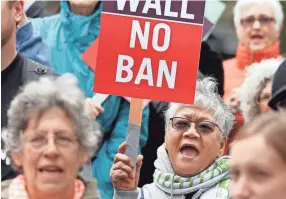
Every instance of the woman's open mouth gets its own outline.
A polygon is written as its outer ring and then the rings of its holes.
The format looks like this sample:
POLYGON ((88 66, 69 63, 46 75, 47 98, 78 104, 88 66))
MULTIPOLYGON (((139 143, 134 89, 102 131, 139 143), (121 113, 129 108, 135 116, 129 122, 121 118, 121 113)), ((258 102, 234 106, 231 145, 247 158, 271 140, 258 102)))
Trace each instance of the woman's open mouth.
POLYGON ((186 144, 187 145, 183 145, 180 149, 180 153, 185 157, 191 159, 195 158, 199 153, 199 151, 195 146, 186 144))

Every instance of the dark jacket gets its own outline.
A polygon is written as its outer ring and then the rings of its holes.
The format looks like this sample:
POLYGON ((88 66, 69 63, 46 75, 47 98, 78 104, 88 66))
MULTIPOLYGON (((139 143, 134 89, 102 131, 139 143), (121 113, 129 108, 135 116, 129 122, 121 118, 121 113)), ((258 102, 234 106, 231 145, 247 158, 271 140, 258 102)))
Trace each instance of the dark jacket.
MULTIPOLYGON (((165 121, 164 114, 168 107, 169 103, 167 102, 156 101, 152 101, 149 106, 150 107, 149 128, 149 135, 147 143, 145 147, 143 148, 142 153, 144 157, 144 164, 142 165, 140 179, 139 183, 139 187, 153 182, 153 174, 155 169, 154 165, 154 161, 155 161, 157 157, 155 151, 161 146, 164 141, 165 131, 165 121)), ((199 69, 201 73, 205 76, 209 76, 213 77, 217 80, 218 84, 218 92, 221 96, 223 95, 224 81, 224 75, 223 71, 222 60, 218 53, 212 51, 207 43, 203 42, 201 46, 201 53, 199 65, 199 69)))

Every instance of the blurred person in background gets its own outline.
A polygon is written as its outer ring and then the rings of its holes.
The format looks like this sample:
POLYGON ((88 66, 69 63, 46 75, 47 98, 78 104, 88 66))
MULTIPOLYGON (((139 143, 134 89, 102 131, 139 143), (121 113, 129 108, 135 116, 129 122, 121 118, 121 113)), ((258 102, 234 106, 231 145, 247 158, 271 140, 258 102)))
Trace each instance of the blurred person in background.
POLYGON ((280 47, 279 38, 282 30, 284 15, 281 3, 277 0, 239 0, 234 7, 234 22, 236 34, 239 42, 237 48, 235 58, 224 61, 224 75, 225 79, 224 84, 224 99, 231 107, 233 113, 236 113, 236 120, 237 122, 232 132, 231 140, 236 133, 243 124, 243 118, 241 115, 240 100, 237 93, 238 89, 244 81, 246 73, 246 68, 253 63, 262 61, 264 59, 281 57, 280 52, 280 47))
MULTIPOLYGON (((54 75, 54 73, 48 68, 30 60, 23 56, 22 57, 21 51, 17 53, 16 36, 16 26, 20 24, 23 20, 23 1, 2 1, 1 4, 1 128, 7 125, 7 111, 13 98, 15 97, 18 92, 20 87, 30 81, 35 80, 44 75, 54 75)), ((1 180, 9 179, 14 177, 18 174, 10 167, 10 160, 6 153, 1 150, 1 180)), ((28 32, 22 31, 25 38, 31 40, 30 45, 26 45, 25 51, 33 51, 33 47, 37 48, 42 44, 34 44, 39 41, 33 42, 32 41, 38 38, 33 36, 33 32, 28 32)), ((33 57, 37 56, 39 52, 34 52, 33 57)))
POLYGON ((245 74, 246 73, 245 68, 255 62, 259 62, 264 59, 271 58, 280 57, 280 48, 279 39, 282 28, 284 16, 281 3, 277 0, 270 1, 266 0, 239 0, 234 7, 234 21, 236 33, 239 41, 235 58, 224 61, 225 83, 225 99, 230 99, 233 89, 238 88, 244 80, 245 74))
POLYGON ((272 86, 272 97, 270 101, 269 102, 269 106, 274 110, 286 109, 286 68, 286 61, 283 61, 275 74, 272 86))
POLYGON ((241 101, 241 109, 245 124, 252 121, 255 117, 262 113, 269 111, 268 102, 270 101, 272 94, 272 88, 273 78, 275 73, 282 62, 282 59, 268 59, 264 60, 259 63, 255 63, 247 68, 247 74, 245 80, 239 90, 238 94, 241 101))
POLYGON ((239 134, 237 138, 233 143, 231 149, 230 169, 232 178, 230 188, 231 186, 231 199, 279 199, 286 198, 286 191, 285 187, 286 183, 286 125, 285 127, 286 119, 286 113, 284 112, 277 113, 276 111, 260 115, 244 127, 239 134))
POLYGON ((229 179, 228 162, 230 157, 222 156, 226 141, 232 127, 234 120, 234 116, 229 109, 216 92, 216 84, 212 78, 204 78, 197 81, 194 104, 187 104, 171 103, 165 115, 165 142, 157 149, 157 159, 154 163, 156 168, 153 181, 151 184, 144 185, 141 189, 137 189, 143 157, 142 155, 138 156, 136 168, 131 165, 131 159, 124 153, 126 146, 126 141, 121 145, 115 158, 113 166, 110 174, 115 190, 114 198, 119 199, 134 199, 138 198, 159 199, 167 199, 171 198, 178 199, 184 198, 189 199, 225 199, 229 198, 228 185, 229 179))
POLYGON ((76 78, 72 75, 66 74, 56 79, 46 78, 42 78, 38 81, 31 82, 24 87, 18 95, 14 98, 8 111, 8 123, 7 128, 2 131, 2 137, 5 144, 5 148, 12 160, 13 166, 19 171, 20 175, 11 180, 2 181, 1 186, 1 198, 6 199, 31 199, 35 198, 48 199, 99 199, 97 188, 95 180, 91 181, 86 181, 80 178, 79 173, 81 167, 92 156, 99 146, 99 136, 100 138, 99 126, 94 121, 87 109, 83 92, 78 88, 76 78))
MULTIPOLYGON (((237 94, 240 100, 240 111, 243 117, 244 124, 250 122, 257 116, 262 113, 267 112, 271 110, 268 105, 272 95, 272 84, 274 75, 283 60, 279 59, 272 58, 263 60, 259 63, 255 63, 251 65, 246 68, 246 76, 244 81, 240 88, 238 89, 237 94)), ((232 136, 227 145, 225 153, 229 153, 229 147, 232 141, 238 136, 238 132, 237 132, 232 136)))
MULTIPOLYGON (((58 74, 72 73, 78 78, 80 88, 84 91, 88 103, 95 114, 97 120, 100 124, 104 137, 102 145, 92 164, 92 170, 94 177, 98 180, 98 184, 102 198, 107 199, 111 199, 113 195, 113 187, 109 175, 109 171, 113 163, 114 156, 117 152, 119 145, 126 139, 130 102, 125 98, 117 96, 110 96, 104 101, 102 105, 96 104, 89 98, 94 96, 93 90, 94 78, 94 70, 84 62, 81 57, 86 50, 97 38, 99 34, 101 13, 102 11, 102 2, 95 0, 71 0, 69 1, 61 1, 61 10, 59 14, 53 16, 42 18, 31 19, 35 31, 39 32, 50 49, 50 65, 55 71, 58 74)), ((149 108, 148 104, 144 108, 142 120, 140 140, 140 149, 146 144, 148 136, 148 130, 149 108)))

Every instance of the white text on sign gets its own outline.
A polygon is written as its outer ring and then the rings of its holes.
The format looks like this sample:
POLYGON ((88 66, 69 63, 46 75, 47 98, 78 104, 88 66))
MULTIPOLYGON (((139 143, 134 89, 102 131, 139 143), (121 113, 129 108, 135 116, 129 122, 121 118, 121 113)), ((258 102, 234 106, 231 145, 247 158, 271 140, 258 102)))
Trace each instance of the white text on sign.
MULTIPOLYGON (((159 23, 155 25, 153 30, 152 41, 152 48, 158 52, 164 52, 170 47, 171 29, 167 24, 163 23, 159 23), (164 34, 163 44, 159 46, 159 35, 162 31, 164 34)), ((134 65, 134 60, 131 56, 119 54, 118 57, 116 77, 116 82, 123 83, 127 83, 131 82, 134 78, 132 68, 134 65), (123 77, 124 70, 127 76, 123 77)), ((157 78, 156 87, 162 87, 162 84, 164 77, 167 83, 169 89, 175 89, 175 84, 177 68, 177 61, 172 61, 170 72, 166 60, 160 60, 158 64, 158 73, 157 78)), ((148 48, 148 42, 150 34, 150 22, 145 22, 144 31, 142 29, 138 20, 133 20, 132 23, 130 42, 129 48, 135 48, 137 39, 138 38, 141 48, 147 50, 148 48)), ((152 63, 151 58, 143 57, 138 73, 135 78, 134 83, 138 85, 140 84, 142 80, 146 80, 149 86, 154 86, 153 74, 152 67, 152 63)), ((135 64, 138 65, 138 63, 135 64)))
MULTIPOLYGON (((178 17, 185 19, 194 19, 194 14, 187 13, 187 11, 189 0, 182 0, 182 2, 180 15, 180 17, 178 12, 171 11, 172 5, 172 0, 165 0, 164 14, 162 11, 163 10, 162 6, 160 2, 162 0, 146 0, 142 11, 144 14, 148 13, 150 9, 156 10, 155 11, 157 16, 159 16, 164 15, 164 16, 177 18, 178 17)), ((129 0, 130 10, 132 12, 138 12, 138 5, 140 0, 129 0)), ((127 0, 117 0, 117 9, 122 11, 125 8, 127 0)))

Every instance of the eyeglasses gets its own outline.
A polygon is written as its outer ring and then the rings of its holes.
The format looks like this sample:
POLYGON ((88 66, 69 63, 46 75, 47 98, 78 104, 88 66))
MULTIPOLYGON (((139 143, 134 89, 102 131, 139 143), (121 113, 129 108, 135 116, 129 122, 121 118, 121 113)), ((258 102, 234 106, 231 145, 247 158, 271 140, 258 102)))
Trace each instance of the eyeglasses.
POLYGON ((266 102, 269 102, 271 98, 271 95, 267 94, 265 95, 261 96, 263 97, 257 96, 256 99, 256 103, 258 104, 266 102))
POLYGON ((273 17, 270 17, 262 15, 257 18, 253 16, 250 16, 243 19, 241 19, 241 25, 244 27, 252 27, 255 22, 256 21, 258 20, 261 26, 262 25, 268 25, 276 21, 275 20, 273 17))
POLYGON ((196 121, 198 122, 191 121, 185 118, 179 117, 172 117, 174 118, 170 118, 171 123, 173 128, 182 132, 184 132, 188 131, 191 127, 191 123, 195 123, 195 128, 197 132, 197 133, 202 134, 209 134, 215 131, 215 127, 218 127, 220 129, 218 125, 210 121, 196 121))
POLYGON ((277 102, 276 106, 278 110, 279 109, 286 109, 286 100, 282 100, 282 101, 277 102))
MULTIPOLYGON (((37 135, 33 136, 24 138, 24 141, 35 149, 41 149, 45 147, 48 143, 48 139, 47 136, 43 135, 37 135)), ((69 148, 73 146, 74 144, 78 143, 78 138, 74 136, 74 137, 67 136, 61 135, 58 135, 54 136, 54 141, 56 146, 62 148, 69 148)))

